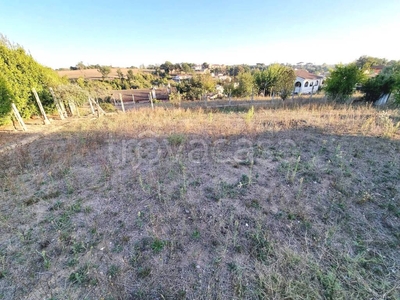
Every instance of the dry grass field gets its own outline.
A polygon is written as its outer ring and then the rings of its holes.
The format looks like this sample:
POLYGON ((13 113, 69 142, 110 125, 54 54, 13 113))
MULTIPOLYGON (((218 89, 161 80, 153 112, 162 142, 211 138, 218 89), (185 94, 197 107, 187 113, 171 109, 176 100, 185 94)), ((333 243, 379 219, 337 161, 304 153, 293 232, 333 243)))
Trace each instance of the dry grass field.
POLYGON ((31 142, 0 154, 0 299, 400 299, 400 115, 398 110, 380 110, 367 106, 342 106, 323 103, 285 104, 251 108, 146 108, 95 118, 89 116, 67 121, 31 142))
MULTIPOLYGON (((80 77, 82 77, 88 79, 102 79, 101 73, 95 69, 86 69, 82 70, 67 70, 57 71, 57 72, 61 77, 65 76, 69 79, 76 79, 80 77)), ((127 75, 128 70, 131 70, 127 68, 113 68, 112 68, 110 73, 107 78, 118 78, 117 71, 119 69, 120 69, 125 76, 127 75)), ((134 69, 130 69, 132 70, 134 74, 138 74, 137 73, 142 71, 146 71, 147 70, 134 69)))

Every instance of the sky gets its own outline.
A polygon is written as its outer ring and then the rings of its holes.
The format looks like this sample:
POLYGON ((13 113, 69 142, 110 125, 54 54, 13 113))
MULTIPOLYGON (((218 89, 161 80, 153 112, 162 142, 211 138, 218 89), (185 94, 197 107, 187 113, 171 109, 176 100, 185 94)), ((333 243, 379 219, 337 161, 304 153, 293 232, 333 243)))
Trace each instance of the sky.
POLYGON ((82 61, 86 65, 95 64, 125 67, 164 63, 166 61, 179 62, 222 64, 290 63, 309 62, 316 64, 326 64, 348 63, 364 55, 400 61, 400 41, 397 36, 400 29, 400 0, 318 0, 301 1, 283 0, 279 1, 263 0, 198 1, 122 0, 0 0, 0 33, 11 41, 20 45, 40 63, 52 68, 68 68, 82 61))

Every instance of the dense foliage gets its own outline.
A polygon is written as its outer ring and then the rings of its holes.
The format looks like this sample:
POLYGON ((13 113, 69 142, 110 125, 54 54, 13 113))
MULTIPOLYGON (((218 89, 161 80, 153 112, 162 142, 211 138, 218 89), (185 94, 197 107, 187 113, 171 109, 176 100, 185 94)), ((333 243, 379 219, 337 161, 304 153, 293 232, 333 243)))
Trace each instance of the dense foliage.
POLYGON ((256 70, 254 73, 254 77, 259 93, 265 95, 272 95, 278 93, 284 101, 288 96, 292 94, 294 87, 294 82, 296 78, 294 70, 291 67, 279 64, 273 64, 262 70, 256 70))
POLYGON ((0 125, 6 121, 8 115, 11 110, 11 103, 14 101, 13 96, 4 77, 3 77, 1 73, 0 74, 0 125))
POLYGON ((181 94, 183 99, 192 100, 201 99, 202 95, 215 91, 216 81, 208 74, 203 75, 194 75, 191 79, 185 80, 177 85, 177 91, 181 94))
POLYGON ((392 94, 396 102, 400 105, 400 62, 391 61, 384 67, 380 74, 374 77, 369 78, 363 85, 361 89, 365 94, 364 99, 369 102, 373 102, 385 95, 392 94))
POLYGON ((0 34, 0 73, 2 78, 0 82, 1 95, 0 100, 0 125, 9 122, 11 110, 11 100, 15 103, 20 112, 23 117, 29 117, 38 111, 31 89, 35 88, 40 96, 42 103, 47 110, 53 109, 53 102, 49 92, 48 87, 54 87, 63 82, 62 79, 51 69, 41 65, 34 60, 31 55, 27 54, 21 46, 12 44, 4 37, 0 34))
POLYGON ((103 81, 104 81, 105 78, 109 75, 111 71, 111 67, 109 66, 100 66, 96 69, 99 70, 97 71, 101 73, 103 81))
POLYGON ((331 73, 329 77, 327 78, 325 87, 324 89, 329 99, 340 102, 344 102, 349 99, 354 92, 356 84, 360 84, 365 81, 366 77, 362 69, 358 67, 355 63, 345 65, 337 65, 335 69, 331 73))
POLYGON ((364 99, 369 102, 373 102, 377 100, 384 95, 389 94, 391 93, 394 87, 395 81, 394 77, 392 76, 378 75, 379 76, 369 78, 363 85, 361 89, 365 94, 364 99))
POLYGON ((246 97, 250 96, 255 93, 254 92, 255 85, 254 82, 254 78, 250 72, 249 72, 243 71, 245 72, 240 72, 237 77, 237 81, 238 85, 237 86, 233 91, 233 95, 239 97, 246 97))
POLYGON ((57 98, 62 100, 65 101, 70 101, 79 106, 88 101, 89 94, 88 91, 80 87, 79 85, 75 84, 67 84, 63 85, 60 85, 55 88, 54 87, 54 92, 57 98))

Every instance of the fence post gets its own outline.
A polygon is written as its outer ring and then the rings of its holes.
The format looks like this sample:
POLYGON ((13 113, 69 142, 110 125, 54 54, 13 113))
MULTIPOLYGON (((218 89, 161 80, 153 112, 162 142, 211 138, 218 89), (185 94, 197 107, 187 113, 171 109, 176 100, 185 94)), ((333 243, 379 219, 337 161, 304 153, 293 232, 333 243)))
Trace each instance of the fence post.
POLYGON ((36 88, 32 88, 32 91, 34 95, 44 120, 44 124, 46 125, 50 124, 50 123, 49 119, 48 119, 41 102, 37 93, 35 89, 36 88))
POLYGON ((69 99, 68 100, 68 105, 72 116, 76 115, 76 113, 79 117, 79 112, 76 107, 75 103, 69 99))
POLYGON ((133 93, 132 95, 132 100, 135 105, 135 98, 133 93))
POLYGON ((104 110, 101 108, 97 100, 93 99, 91 99, 95 105, 97 112, 98 117, 100 117, 100 116, 105 114, 104 110))
POLYGON ((91 97, 88 97, 88 100, 91 110, 93 116, 95 113, 92 102, 90 98, 91 97))
POLYGON ((150 91, 149 96, 149 98, 151 105, 152 110, 154 110, 154 106, 152 97, 152 93, 150 91))
POLYGON ((120 97, 122 111, 125 113, 125 110, 123 100, 122 95, 123 94, 119 93, 119 99, 120 97))
POLYGON ((56 97, 52 88, 50 87, 49 89, 52 96, 58 112, 61 120, 65 120, 64 113, 61 107, 60 102, 56 97))
POLYGON ((27 131, 27 129, 23 120, 20 115, 18 110, 14 103, 11 103, 14 114, 22 128, 23 128, 24 131, 27 131))

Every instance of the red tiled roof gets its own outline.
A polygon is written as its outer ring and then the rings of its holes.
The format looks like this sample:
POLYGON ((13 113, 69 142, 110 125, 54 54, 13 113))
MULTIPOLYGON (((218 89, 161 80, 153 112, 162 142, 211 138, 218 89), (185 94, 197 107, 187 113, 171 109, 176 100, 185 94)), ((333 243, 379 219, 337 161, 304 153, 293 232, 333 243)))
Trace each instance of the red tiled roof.
POLYGON ((318 79, 319 77, 317 75, 310 73, 306 70, 302 69, 298 70, 295 70, 295 75, 298 77, 306 79, 318 79))

